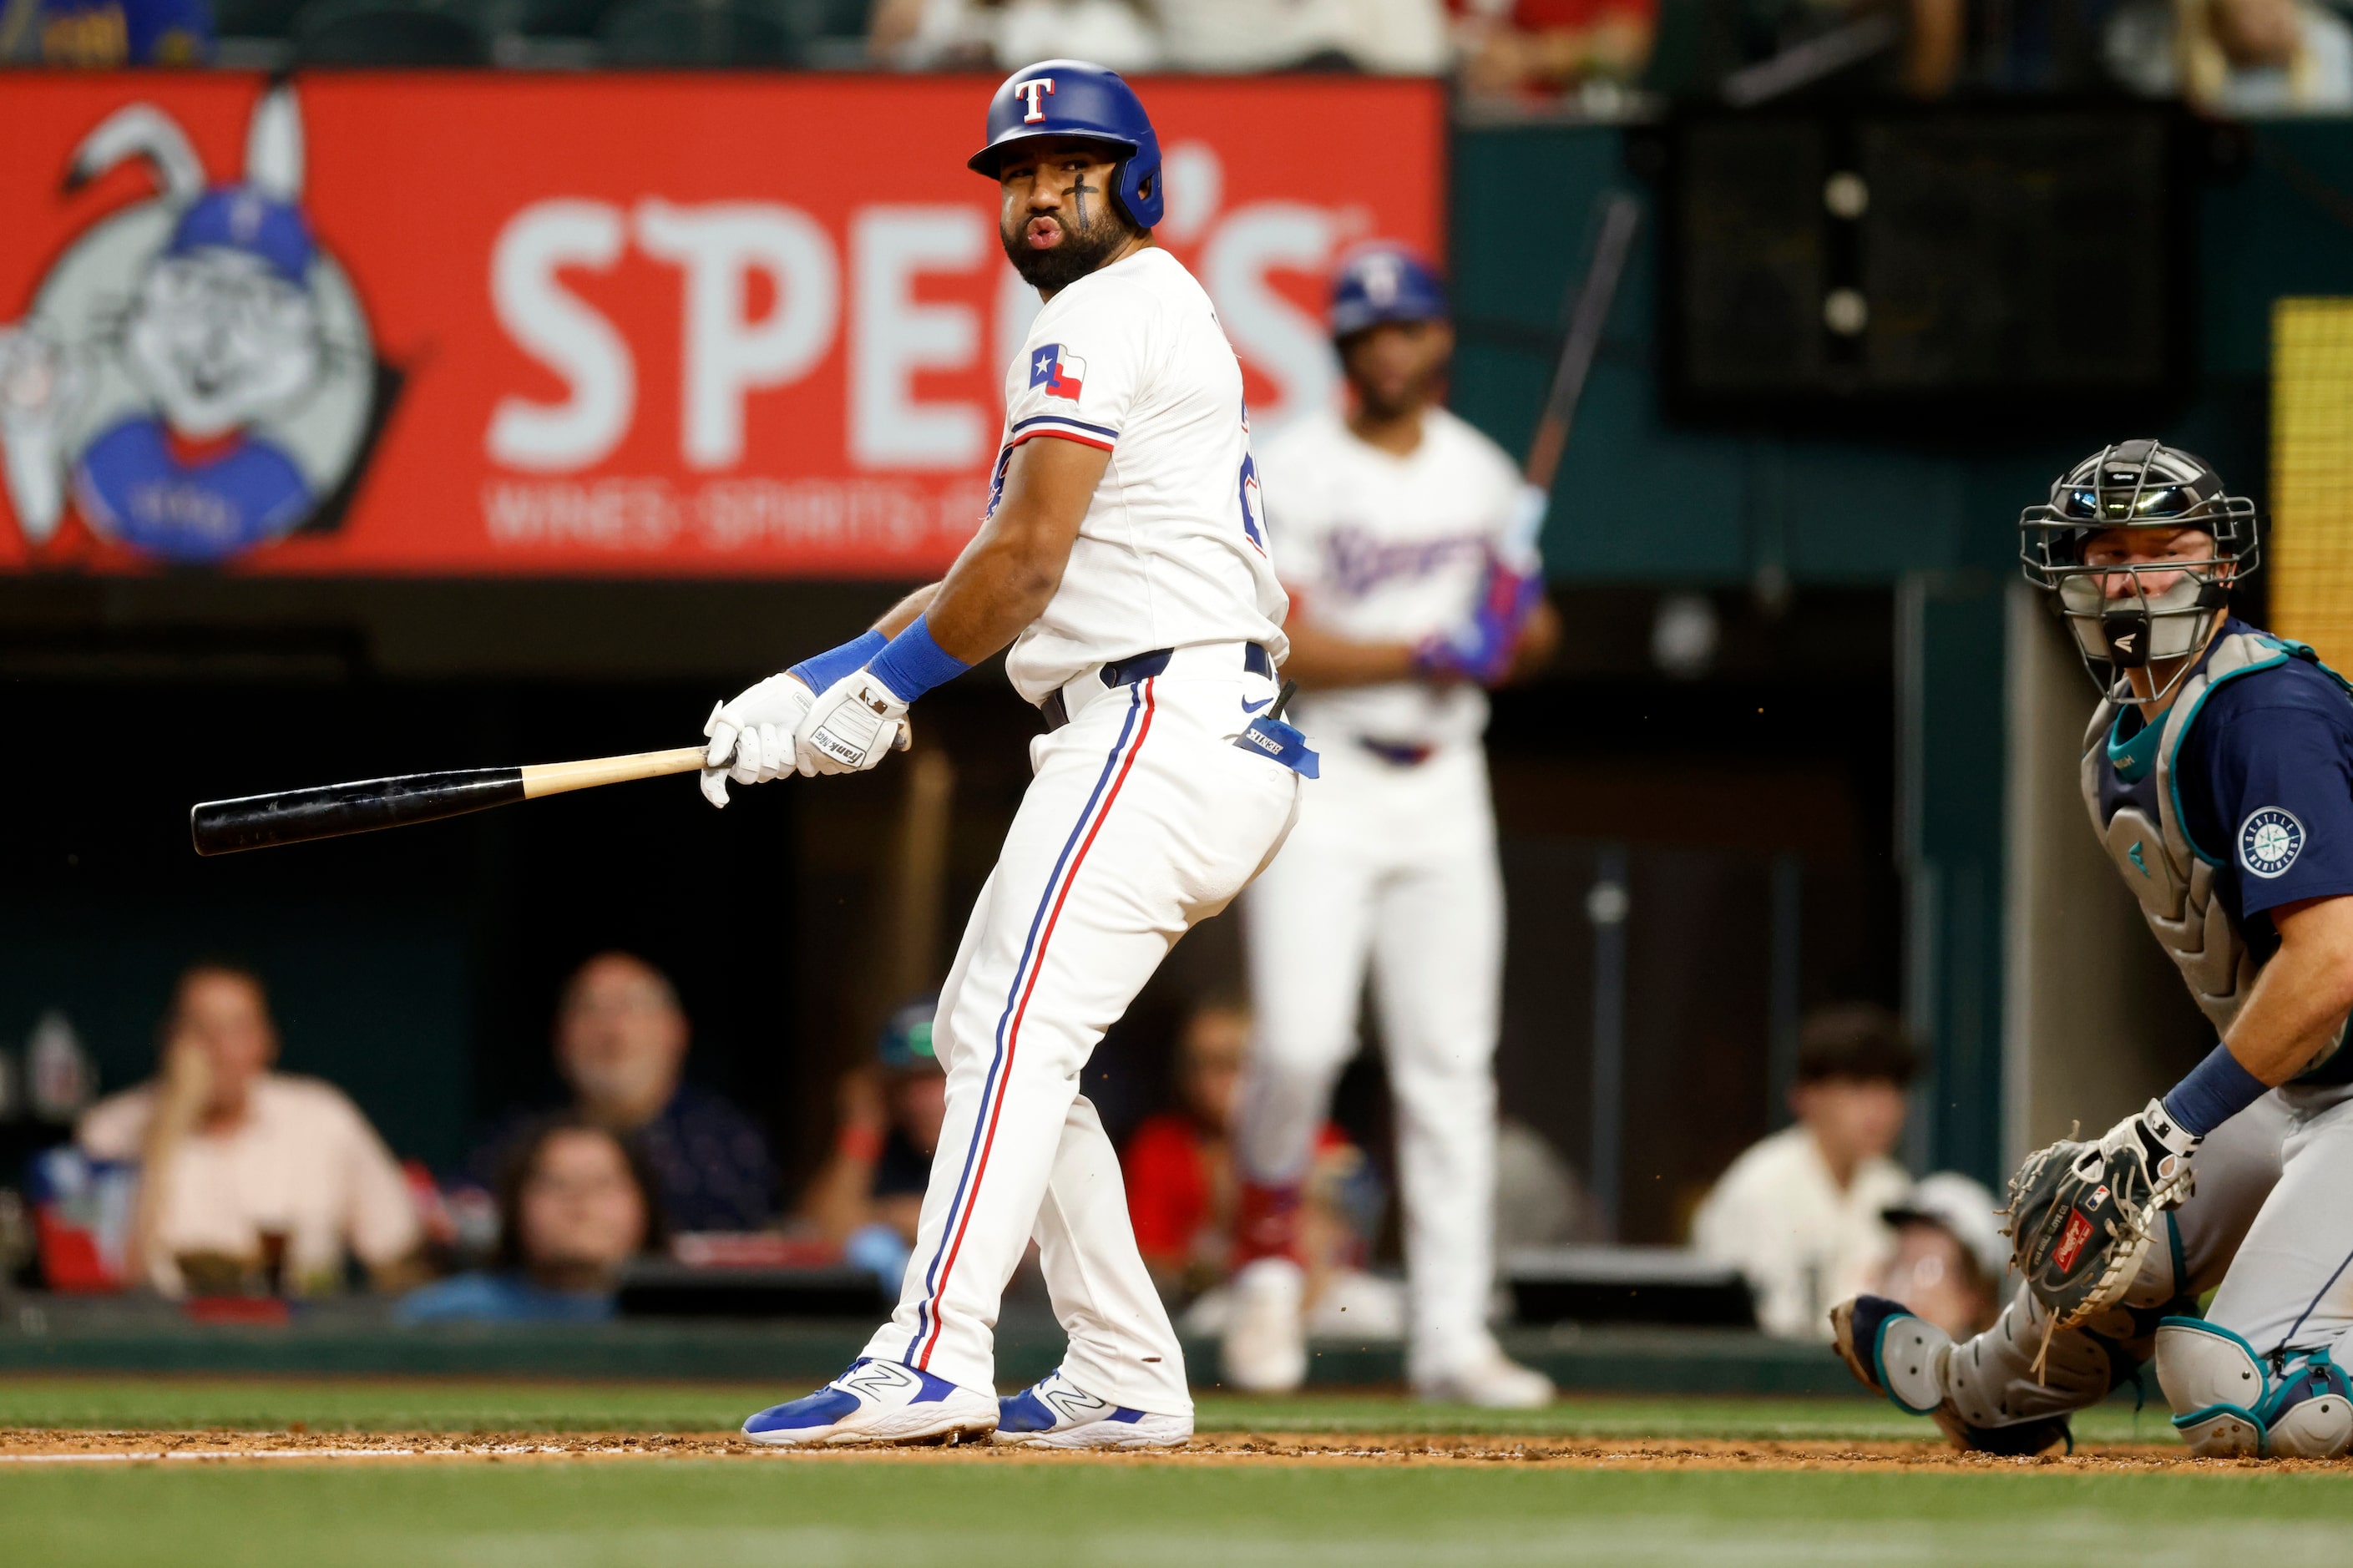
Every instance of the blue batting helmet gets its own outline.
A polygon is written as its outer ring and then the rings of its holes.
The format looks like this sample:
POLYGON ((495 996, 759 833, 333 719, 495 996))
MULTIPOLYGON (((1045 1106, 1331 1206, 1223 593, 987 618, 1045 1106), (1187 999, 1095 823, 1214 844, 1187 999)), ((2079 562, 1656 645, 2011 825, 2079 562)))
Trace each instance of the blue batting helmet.
POLYGON ((1073 59, 1052 59, 1035 64, 1007 78, 992 97, 987 114, 987 143, 967 162, 972 170, 995 178, 1003 153, 1017 142, 1047 136, 1084 137, 1126 148, 1130 155, 1119 163, 1113 180, 1113 197, 1122 211, 1137 226, 1149 229, 1160 223, 1164 209, 1159 142, 1139 97, 1117 73, 1101 66, 1073 59))
POLYGON ((1398 243, 1377 242, 1358 247, 1344 258, 1334 278, 1327 316, 1328 330, 1335 339, 1345 338, 1383 322, 1438 321, 1450 314, 1445 287, 1433 268, 1416 252, 1398 243))

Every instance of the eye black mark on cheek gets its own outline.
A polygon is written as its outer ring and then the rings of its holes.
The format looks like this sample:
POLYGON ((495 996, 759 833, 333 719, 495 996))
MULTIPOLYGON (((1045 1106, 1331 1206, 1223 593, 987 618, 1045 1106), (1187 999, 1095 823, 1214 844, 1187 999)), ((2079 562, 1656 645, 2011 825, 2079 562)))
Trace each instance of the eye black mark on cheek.
POLYGON ((1088 226, 1086 197, 1092 194, 1101 194, 1101 188, 1088 185, 1082 174, 1075 183, 1072 188, 1078 228, 1083 229, 1088 226))

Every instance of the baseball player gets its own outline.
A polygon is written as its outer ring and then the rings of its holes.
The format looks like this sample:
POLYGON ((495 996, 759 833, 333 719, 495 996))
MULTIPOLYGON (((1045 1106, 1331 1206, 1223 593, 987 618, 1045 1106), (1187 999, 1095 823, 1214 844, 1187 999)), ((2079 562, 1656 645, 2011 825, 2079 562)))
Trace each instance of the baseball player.
POLYGON ((1396 1102, 1409 1293, 1409 1376, 1423 1396, 1513 1407, 1546 1403, 1551 1384, 1504 1358, 1484 1323, 1491 1284, 1496 1043, 1503 945, 1503 899, 1482 741, 1488 686, 1504 679, 1517 657, 1543 658, 1556 637, 1535 550, 1544 504, 1496 445, 1439 405, 1452 341, 1442 285, 1429 265, 1406 248, 1384 243, 1345 258, 1333 284, 1328 323, 1352 393, 1350 413, 1308 415, 1269 445, 1264 470, 1284 577, 1295 608, 1287 675, 1307 689, 1299 705, 1324 752, 1324 778, 1297 833, 1247 899, 1247 941, 1256 1028, 1236 1144, 1244 1178, 1234 1310, 1223 1346, 1227 1380, 1255 1391, 1297 1387, 1306 1372, 1296 1227, 1302 1180, 1337 1075, 1355 1049, 1358 1002, 1371 966, 1396 1102))
POLYGON ((1839 1351, 1855 1373, 1909 1412, 1932 1415, 1958 1446, 2002 1453, 2034 1453, 2067 1437, 2068 1413, 2100 1400, 2151 1357, 2181 1436, 2198 1455, 2337 1456, 2353 1436, 2353 1391, 2332 1358, 2353 1317, 2353 1209, 2342 1198, 2353 1173, 2353 1053, 2339 1050, 2353 994, 2353 706, 2346 682, 2303 647, 2229 615, 2229 593, 2256 565, 2255 510, 2200 458, 2150 440, 2107 447, 2070 469, 2021 520, 2028 579, 2052 592, 2105 697, 2085 736, 2081 784, 2093 827, 2222 1042, 2179 1083, 2094 1143, 2064 1142, 2031 1158, 2012 1187, 2013 1244, 2027 1279, 1992 1329, 1959 1344, 1888 1300, 1863 1295, 1831 1310, 1839 1351))
POLYGON ((1314 757, 1290 725, 1268 721, 1287 605, 1264 548, 1238 362, 1202 288, 1151 236, 1163 210, 1161 151, 1141 100, 1116 73, 1082 62, 1051 59, 1008 77, 990 100, 987 143, 969 166, 999 182, 1005 252, 1046 300, 1006 382, 1007 417, 984 523, 941 583, 913 594, 865 636, 754 686, 713 712, 704 786, 716 804, 734 782, 866 770, 907 742, 909 705, 1009 642, 1008 677, 1043 712, 1048 731, 1032 742, 1033 778, 969 921, 939 1001, 933 1045, 947 1073, 944 1118, 898 1309, 848 1371, 811 1395, 753 1415, 744 1434, 763 1445, 997 1440, 1063 1447, 1174 1446, 1190 1437, 1192 1409, 1178 1342, 1133 1239, 1117 1157, 1078 1080, 1091 1052, 1187 929, 1221 910, 1271 858, 1290 829, 1314 757), (1056 1373, 1001 1404, 994 1391, 993 1329, 1004 1287, 1032 1237, 1070 1349, 1056 1373))

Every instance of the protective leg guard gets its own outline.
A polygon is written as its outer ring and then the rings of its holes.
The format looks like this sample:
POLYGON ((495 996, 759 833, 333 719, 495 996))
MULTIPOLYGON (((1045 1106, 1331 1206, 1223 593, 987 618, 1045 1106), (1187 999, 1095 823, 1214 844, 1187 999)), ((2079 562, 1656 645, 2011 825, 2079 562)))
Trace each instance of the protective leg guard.
POLYGON ((2228 1330, 2193 1318, 2168 1317, 2156 1336, 2156 1363, 2160 1385, 2175 1413, 2171 1423, 2199 1457, 2260 1457, 2334 1458, 2353 1443, 2353 1385, 2325 1348, 2285 1352, 2277 1377, 2270 1374, 2248 1342, 2228 1330))
MULTIPOLYGON (((1892 1300, 1864 1295, 1839 1304, 1831 1311, 1834 1349, 1859 1380, 1909 1414, 1930 1415, 1957 1448, 2007 1455, 2034 1455, 2072 1440, 2065 1414, 2044 1414, 1981 1426, 1970 1420, 1952 1397, 1953 1378, 1961 1352, 1944 1331, 1926 1322, 1892 1300)), ((1969 1345, 1980 1347, 1983 1335, 1969 1345)))
POLYGON ((2330 1459, 2345 1453, 2353 1443, 2353 1382, 2333 1361, 2327 1347, 2306 1352, 2292 1352, 2273 1385, 2263 1411, 2267 1422, 2266 1450, 2273 1456, 2330 1459))

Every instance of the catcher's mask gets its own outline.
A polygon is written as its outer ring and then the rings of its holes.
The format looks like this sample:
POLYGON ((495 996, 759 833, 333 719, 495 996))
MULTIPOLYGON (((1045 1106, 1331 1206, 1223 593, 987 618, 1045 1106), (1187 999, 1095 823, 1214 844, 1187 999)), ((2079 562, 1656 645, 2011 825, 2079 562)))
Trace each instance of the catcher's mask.
POLYGON ((2253 502, 2228 493, 2214 468, 2192 454, 2147 439, 2113 445, 2072 468, 2053 484, 2049 502, 2026 508, 2020 518, 2023 572, 2030 583, 2054 591, 2088 671, 2103 691, 2120 695, 2129 669, 2176 666, 2147 700, 2163 699, 2184 678, 2226 606, 2232 583, 2257 566, 2259 552, 2253 502), (2086 564, 2085 549, 2094 538, 2113 531, 2172 531, 2194 528, 2211 536, 2213 548, 2202 558, 2086 564), (2130 595, 2110 598, 2104 585, 2119 577, 2130 579, 2130 595), (2153 595, 2144 587, 2148 577, 2170 575, 2178 579, 2153 595))

